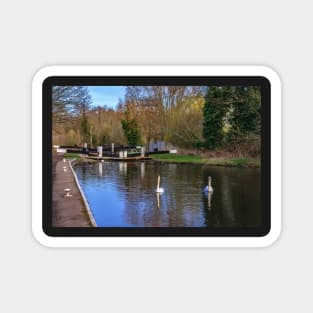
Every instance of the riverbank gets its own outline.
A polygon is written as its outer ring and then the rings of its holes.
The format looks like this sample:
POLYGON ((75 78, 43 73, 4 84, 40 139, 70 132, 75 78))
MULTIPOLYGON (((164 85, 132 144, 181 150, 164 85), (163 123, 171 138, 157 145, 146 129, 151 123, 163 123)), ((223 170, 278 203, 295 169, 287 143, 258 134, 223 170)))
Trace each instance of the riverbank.
POLYGON ((260 167, 260 159, 244 158, 228 158, 224 157, 208 158, 203 157, 199 155, 174 154, 173 154, 155 154, 151 155, 152 159, 156 161, 162 162, 179 163, 189 163, 211 165, 217 166, 240 167, 260 167))
POLYGON ((90 227, 94 226, 93 223, 88 214, 88 209, 84 201, 83 196, 76 182, 74 174, 71 169, 70 160, 66 159, 64 163, 62 155, 53 154, 53 168, 52 172, 53 176, 52 193, 52 227, 90 227), (65 197, 65 189, 70 188, 71 197, 65 197), (65 166, 66 171, 63 170, 65 166))
MULTIPOLYGON (((216 166, 235 167, 240 167, 259 168, 261 163, 259 158, 245 158, 223 157, 205 157, 200 155, 180 154, 175 154, 164 153, 160 154, 152 154, 148 156, 153 160, 160 162, 178 163, 193 164, 200 164, 216 166)), ((85 162, 89 163, 96 162, 100 162, 96 159, 88 158, 85 156, 81 156, 78 154, 65 154, 65 158, 70 159, 74 158, 79 162, 85 162)), ((123 161, 123 159, 116 158, 116 160, 120 160, 123 161)))

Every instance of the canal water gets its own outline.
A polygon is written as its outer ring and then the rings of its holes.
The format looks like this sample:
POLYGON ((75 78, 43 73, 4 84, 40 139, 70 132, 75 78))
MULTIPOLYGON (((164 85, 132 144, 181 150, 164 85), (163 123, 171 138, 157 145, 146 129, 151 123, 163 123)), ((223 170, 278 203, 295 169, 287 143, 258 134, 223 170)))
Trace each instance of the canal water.
POLYGON ((106 162, 89 164, 85 163, 75 166, 75 171, 98 226, 103 227, 250 227, 259 226, 261 222, 260 192, 261 188, 261 182, 260 169, 210 166, 194 164, 173 164, 150 161, 143 162, 106 162), (202 190, 207 184, 208 176, 212 176, 213 193, 209 195, 202 190), (164 188, 164 193, 160 194, 155 193, 158 175, 162 176, 160 186, 164 188))

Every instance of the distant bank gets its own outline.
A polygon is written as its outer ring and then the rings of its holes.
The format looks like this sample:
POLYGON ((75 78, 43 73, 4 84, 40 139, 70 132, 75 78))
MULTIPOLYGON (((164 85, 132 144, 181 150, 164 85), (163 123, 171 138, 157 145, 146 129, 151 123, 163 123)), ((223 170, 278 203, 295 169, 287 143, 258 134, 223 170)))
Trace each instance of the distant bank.
POLYGON ((175 154, 155 154, 150 156, 153 158, 151 159, 162 162, 183 163, 190 163, 210 165, 221 166, 249 167, 260 167, 260 159, 256 158, 233 158, 219 157, 209 158, 203 157, 199 155, 175 154))

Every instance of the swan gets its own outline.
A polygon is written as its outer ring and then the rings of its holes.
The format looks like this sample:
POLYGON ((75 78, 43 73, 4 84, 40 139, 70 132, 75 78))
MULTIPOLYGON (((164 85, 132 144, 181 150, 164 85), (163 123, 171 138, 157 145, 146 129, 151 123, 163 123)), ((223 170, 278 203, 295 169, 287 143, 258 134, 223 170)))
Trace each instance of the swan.
POLYGON ((160 187, 160 176, 159 174, 158 179, 156 191, 158 193, 163 193, 164 192, 164 188, 160 187))
POLYGON ((204 192, 213 192, 213 187, 211 185, 211 176, 209 176, 208 179, 208 185, 204 188, 204 192))

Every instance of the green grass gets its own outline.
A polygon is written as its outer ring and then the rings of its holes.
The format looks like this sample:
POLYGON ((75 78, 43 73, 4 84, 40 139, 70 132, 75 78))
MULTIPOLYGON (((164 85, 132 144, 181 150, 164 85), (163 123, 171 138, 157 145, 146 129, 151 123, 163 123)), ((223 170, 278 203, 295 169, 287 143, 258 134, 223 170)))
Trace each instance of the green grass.
POLYGON ((65 153, 64 155, 64 159, 65 158, 73 159, 74 158, 78 160, 82 159, 80 155, 75 153, 65 153))
POLYGON ((154 159, 171 162, 171 161, 174 162, 193 163, 203 163, 203 160, 201 156, 188 155, 176 154, 156 154, 152 155, 149 155, 154 159))
POLYGON ((216 158, 204 158, 200 156, 194 155, 172 154, 155 154, 150 156, 154 159, 160 161, 178 163, 192 163, 212 165, 220 166, 224 166, 247 167, 259 167, 261 162, 257 159, 230 158, 222 158, 224 157, 216 158))

